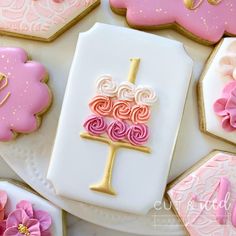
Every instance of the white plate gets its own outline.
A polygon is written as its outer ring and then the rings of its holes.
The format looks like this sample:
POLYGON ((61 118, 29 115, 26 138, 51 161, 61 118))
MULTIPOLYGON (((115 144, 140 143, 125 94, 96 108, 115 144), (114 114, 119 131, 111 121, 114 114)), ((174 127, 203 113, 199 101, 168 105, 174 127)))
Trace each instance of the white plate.
MULTIPOLYGON (((44 117, 42 126, 38 132, 27 136, 21 136, 14 142, 7 144, 0 144, 0 153, 6 161, 20 177, 42 195, 71 213, 83 219, 106 227, 123 231, 142 234, 157 235, 184 235, 183 227, 178 224, 176 219, 171 211, 162 210, 158 211, 153 210, 148 215, 144 217, 117 212, 73 201, 69 201, 58 197, 54 194, 52 186, 46 179, 46 175, 60 110, 69 70, 79 32, 86 31, 97 21, 118 25, 126 25, 125 19, 112 13, 108 5, 108 1, 104 0, 101 6, 75 26, 52 43, 48 44, 6 37, 2 35, 0 42, 0 46, 17 46, 25 48, 33 59, 44 63, 49 70, 50 76, 50 85, 54 94, 54 101, 49 113, 44 117)), ((173 161, 169 179, 171 180, 213 149, 217 148, 232 151, 236 151, 235 147, 203 134, 199 131, 196 94, 196 83, 206 59, 211 52, 212 48, 200 45, 170 30, 156 31, 153 33, 182 41, 186 46, 186 48, 195 63, 194 72, 186 107, 173 161)))

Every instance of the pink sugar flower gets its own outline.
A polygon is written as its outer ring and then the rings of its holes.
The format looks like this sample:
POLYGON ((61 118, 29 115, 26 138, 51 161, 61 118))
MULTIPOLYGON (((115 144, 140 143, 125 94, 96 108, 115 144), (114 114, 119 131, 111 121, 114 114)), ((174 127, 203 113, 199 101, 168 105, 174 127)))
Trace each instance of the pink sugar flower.
POLYGON ((222 97, 215 102, 213 108, 215 112, 218 116, 222 118, 221 122, 222 128, 226 130, 227 131, 232 131, 236 130, 236 81, 232 81, 234 82, 229 82, 224 88, 222 93, 222 97))
POLYGON ((24 235, 29 236, 51 236, 49 229, 51 225, 51 218, 47 212, 39 210, 33 210, 32 204, 27 201, 22 201, 17 204, 16 209, 16 210, 10 213, 6 221, 6 230, 3 235, 4 236, 20 236, 24 235))

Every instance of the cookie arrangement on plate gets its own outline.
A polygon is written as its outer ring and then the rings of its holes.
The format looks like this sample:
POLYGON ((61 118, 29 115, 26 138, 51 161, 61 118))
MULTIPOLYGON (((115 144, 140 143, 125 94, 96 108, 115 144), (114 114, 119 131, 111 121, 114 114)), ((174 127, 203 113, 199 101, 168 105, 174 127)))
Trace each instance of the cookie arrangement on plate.
MULTIPOLYGON (((153 207, 154 203, 163 199, 172 158, 180 126, 192 73, 193 63, 180 42, 128 28, 97 23, 86 32, 80 33, 71 68, 53 147, 47 175, 58 197, 134 214, 146 215, 153 207)), ((235 0, 180 0, 174 2, 170 0, 152 0, 148 4, 143 0, 110 0, 111 9, 120 14, 125 14, 128 24, 139 29, 157 29, 173 27, 192 39, 204 44, 215 44, 220 41, 208 61, 199 81, 198 90, 200 128, 203 132, 236 145, 236 38, 223 36, 236 36, 236 17, 235 0)), ((190 235, 233 235, 236 231, 236 213, 234 188, 235 154, 219 151, 212 153, 168 186, 167 194, 177 215, 190 235)), ((25 49, 10 47, 0 47, 0 142, 14 142, 38 130, 45 111, 50 117, 50 106, 52 101, 54 88, 47 85, 48 76, 46 65, 30 60, 25 49)), ((1 19, 0 30, 2 34, 46 41, 52 40, 96 6, 100 1, 62 0, 36 0, 18 1, 10 0, 0 3, 1 19)), ((40 205, 36 195, 27 195, 24 189, 5 181, 0 182, 0 235, 63 235, 62 214, 58 209, 45 208, 47 203, 40 205), (7 190, 5 184, 12 185, 7 190)))

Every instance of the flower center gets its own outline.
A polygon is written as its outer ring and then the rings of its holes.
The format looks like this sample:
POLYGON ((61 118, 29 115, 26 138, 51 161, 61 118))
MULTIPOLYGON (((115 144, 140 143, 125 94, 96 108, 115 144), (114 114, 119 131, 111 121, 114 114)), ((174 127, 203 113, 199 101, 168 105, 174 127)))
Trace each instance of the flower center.
POLYGON ((30 236, 30 233, 28 228, 22 224, 20 224, 19 223, 18 228, 19 233, 27 236, 30 236))

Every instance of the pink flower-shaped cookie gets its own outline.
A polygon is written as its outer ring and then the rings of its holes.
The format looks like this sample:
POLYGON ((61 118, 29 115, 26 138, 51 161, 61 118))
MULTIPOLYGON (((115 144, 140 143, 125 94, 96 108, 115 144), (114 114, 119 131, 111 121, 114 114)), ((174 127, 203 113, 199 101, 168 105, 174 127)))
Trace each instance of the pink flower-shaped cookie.
POLYGON ((29 133, 37 130, 40 122, 38 115, 40 115, 47 110, 51 102, 51 94, 48 87, 45 83, 47 77, 47 73, 43 65, 37 62, 31 61, 27 61, 27 54, 23 49, 17 48, 0 48, 0 141, 8 141, 13 139, 17 133, 29 133))
POLYGON ((139 28, 156 28, 166 26, 177 25, 181 32, 183 31, 194 38, 206 43, 216 43, 221 39, 224 34, 232 35, 236 35, 236 0, 218 0, 220 1, 200 0, 195 1, 193 0, 179 0, 175 1, 171 0, 149 0, 148 2, 145 0, 110 0, 111 7, 118 13, 126 13, 128 23, 133 26, 139 28), (187 8, 186 2, 192 3, 192 9, 187 8))
POLYGON ((223 90, 222 97, 220 98, 214 103, 214 107, 213 107, 216 114, 222 118, 221 123, 222 121, 222 127, 227 131, 232 131, 236 130, 236 81, 234 81, 229 83, 228 83, 223 90))

